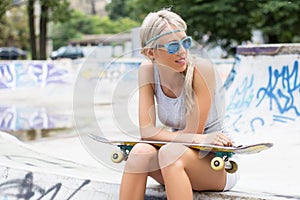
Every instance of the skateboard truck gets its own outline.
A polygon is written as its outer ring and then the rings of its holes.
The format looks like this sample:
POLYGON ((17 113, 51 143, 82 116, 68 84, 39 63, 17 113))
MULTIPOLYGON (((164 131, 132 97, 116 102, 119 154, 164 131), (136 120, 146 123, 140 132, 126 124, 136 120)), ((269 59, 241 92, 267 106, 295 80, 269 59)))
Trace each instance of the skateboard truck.
POLYGON ((133 147, 134 146, 124 145, 118 145, 118 146, 120 149, 120 151, 116 151, 112 153, 111 158, 112 162, 117 163, 119 163, 123 161, 124 160, 125 162, 128 158, 130 152, 133 147))
POLYGON ((215 156, 211 161, 211 165, 212 169, 217 170, 215 171, 222 170, 224 168, 229 173, 234 173, 238 170, 238 166, 236 162, 228 159, 232 157, 233 153, 227 153, 217 152, 216 154, 215 152, 215 156))

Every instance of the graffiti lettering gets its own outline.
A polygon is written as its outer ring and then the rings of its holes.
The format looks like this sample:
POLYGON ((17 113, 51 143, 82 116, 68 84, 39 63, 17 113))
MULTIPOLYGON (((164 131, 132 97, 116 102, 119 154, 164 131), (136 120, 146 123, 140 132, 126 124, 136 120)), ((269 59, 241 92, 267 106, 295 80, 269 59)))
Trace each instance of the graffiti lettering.
POLYGON ((291 73, 288 65, 283 66, 280 71, 276 68, 273 72, 272 66, 269 66, 268 70, 269 74, 269 78, 267 86, 259 89, 257 93, 257 98, 259 101, 256 106, 259 107, 263 100, 265 100, 268 96, 269 100, 269 109, 273 111, 273 102, 277 106, 279 113, 283 114, 292 110, 293 110, 296 115, 300 117, 300 108, 296 104, 294 96, 299 95, 300 93, 300 78, 298 75, 298 61, 295 61, 293 68, 291 73))
POLYGON ((253 132, 255 132, 255 126, 253 126, 257 123, 254 122, 259 122, 257 124, 263 126, 265 125, 265 122, 263 118, 259 117, 256 117, 252 119, 250 123, 252 133, 253 132))
POLYGON ((71 117, 61 114, 52 114, 54 113, 49 114, 46 109, 42 107, 40 108, 31 108, 10 106, 0 106, 0 130, 13 131, 22 130, 43 129, 47 129, 63 127, 71 121, 71 117))
MULTIPOLYGON (((34 183, 33 172, 28 172, 23 179, 13 179, 0 184, 0 194, 8 199, 9 197, 13 197, 17 199, 22 199, 26 200, 35 199, 41 200, 48 196, 49 195, 53 195, 49 198, 46 199, 48 199, 55 200, 62 186, 62 183, 57 183, 52 186, 48 189, 44 189, 44 188, 34 183)), ((86 180, 65 199, 69 200, 73 198, 82 188, 90 183, 90 180, 86 180)))
POLYGON ((62 68, 63 67, 56 66, 52 63, 44 62, 5 62, 0 64, 0 89, 2 88, 11 89, 17 87, 33 86, 34 87, 42 87, 51 84, 64 84, 68 82, 68 75, 70 75, 67 70, 62 68))
POLYGON ((234 61, 233 66, 225 82, 224 83, 224 89, 228 90, 231 85, 233 82, 236 76, 236 68, 240 66, 240 59, 237 55, 235 58, 235 63, 234 61))
POLYGON ((230 110, 232 112, 236 111, 238 113, 245 109, 249 107, 253 98, 252 86, 253 84, 254 76, 253 74, 250 78, 246 77, 245 78, 241 85, 235 90, 229 101, 230 102, 227 107, 226 110, 230 110))
POLYGON ((0 89, 2 88, 13 87, 13 74, 11 70, 9 65, 5 63, 0 63, 0 89))

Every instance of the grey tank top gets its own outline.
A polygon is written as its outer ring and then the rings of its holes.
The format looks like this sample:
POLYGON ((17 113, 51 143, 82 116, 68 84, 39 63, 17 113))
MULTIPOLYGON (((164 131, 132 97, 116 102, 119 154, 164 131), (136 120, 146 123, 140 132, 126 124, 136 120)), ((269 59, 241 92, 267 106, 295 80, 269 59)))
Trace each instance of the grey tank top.
MULTIPOLYGON (((162 89, 160 82, 160 77, 158 69, 156 65, 154 65, 155 93, 157 108, 158 117, 161 123, 169 127, 173 130, 181 130, 185 128, 186 120, 186 114, 184 89, 182 90, 180 95, 176 98, 171 98, 165 95, 162 89)), ((224 110, 224 105, 221 100, 222 96, 219 92, 216 92, 219 87, 216 87, 213 103, 212 105, 204 131, 204 133, 207 133, 215 131, 223 130, 224 110)))

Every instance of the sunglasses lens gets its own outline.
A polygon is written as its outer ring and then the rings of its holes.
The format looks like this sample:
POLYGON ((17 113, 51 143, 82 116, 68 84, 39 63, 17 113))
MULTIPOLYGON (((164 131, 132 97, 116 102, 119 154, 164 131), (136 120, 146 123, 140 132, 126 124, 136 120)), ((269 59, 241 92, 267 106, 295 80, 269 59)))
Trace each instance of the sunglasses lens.
POLYGON ((180 48, 180 44, 178 42, 174 43, 176 42, 172 43, 170 43, 167 48, 169 54, 176 54, 174 53, 178 52, 179 48, 180 48))
POLYGON ((182 41, 182 44, 185 49, 189 49, 192 45, 192 41, 191 37, 189 37, 185 39, 182 41))
POLYGON ((168 43, 164 45, 163 46, 168 49, 167 50, 169 54, 174 54, 178 52, 180 48, 181 44, 185 49, 189 49, 192 45, 192 38, 190 37, 188 37, 184 39, 183 40, 174 42, 168 43))

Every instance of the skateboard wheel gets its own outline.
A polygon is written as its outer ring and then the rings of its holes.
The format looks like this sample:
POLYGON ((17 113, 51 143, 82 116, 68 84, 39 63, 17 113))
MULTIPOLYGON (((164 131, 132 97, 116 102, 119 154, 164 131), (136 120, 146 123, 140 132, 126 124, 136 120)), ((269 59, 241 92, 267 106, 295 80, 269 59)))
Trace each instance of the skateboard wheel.
POLYGON ((235 173, 238 169, 238 164, 236 162, 232 161, 228 161, 225 165, 225 170, 229 173, 235 173))
POLYGON ((123 161, 124 159, 124 154, 120 151, 116 151, 118 152, 113 152, 111 158, 112 162, 117 163, 119 163, 123 161))
POLYGON ((220 157, 214 157, 211 162, 211 165, 212 169, 217 170, 215 171, 222 170, 224 168, 225 164, 224 160, 220 157))

